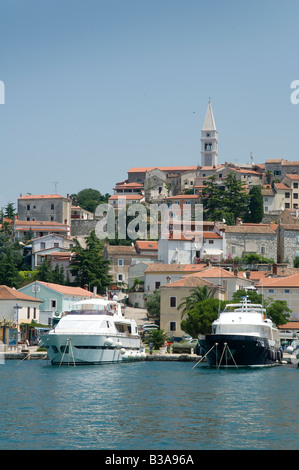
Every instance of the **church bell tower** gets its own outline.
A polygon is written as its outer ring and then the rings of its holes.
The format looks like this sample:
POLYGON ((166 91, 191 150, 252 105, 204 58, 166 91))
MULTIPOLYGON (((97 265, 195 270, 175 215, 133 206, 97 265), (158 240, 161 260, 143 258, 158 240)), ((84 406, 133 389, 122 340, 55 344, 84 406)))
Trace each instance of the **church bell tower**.
POLYGON ((201 133, 201 166, 209 166, 216 167, 218 163, 218 133, 216 129, 211 102, 209 101, 204 123, 201 133))

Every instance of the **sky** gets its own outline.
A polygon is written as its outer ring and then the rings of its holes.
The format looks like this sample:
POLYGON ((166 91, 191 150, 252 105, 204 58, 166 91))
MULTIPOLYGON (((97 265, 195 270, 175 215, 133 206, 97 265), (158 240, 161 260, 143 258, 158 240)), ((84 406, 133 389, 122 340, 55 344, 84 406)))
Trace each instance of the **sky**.
POLYGON ((208 103, 211 99, 218 135, 218 162, 249 163, 251 151, 254 163, 263 163, 269 158, 283 158, 287 160, 299 160, 299 106, 291 102, 291 83, 299 78, 298 56, 299 32, 299 0, 216 0, 212 1, 194 0, 0 0, 0 80, 4 87, 5 104, 0 104, 0 153, 1 163, 0 208, 12 202, 16 205, 19 194, 72 194, 89 187, 112 195, 115 183, 126 179, 128 169, 138 166, 162 166, 197 165, 201 163, 200 144, 201 131, 208 103))

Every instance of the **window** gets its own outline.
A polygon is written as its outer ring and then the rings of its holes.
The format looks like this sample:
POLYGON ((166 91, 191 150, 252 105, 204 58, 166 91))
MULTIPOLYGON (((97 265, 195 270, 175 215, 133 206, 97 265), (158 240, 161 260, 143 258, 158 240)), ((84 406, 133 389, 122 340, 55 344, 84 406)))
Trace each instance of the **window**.
POLYGON ((50 306, 51 310, 57 309, 56 308, 56 304, 57 306, 56 299, 51 299, 50 302, 50 306))
POLYGON ((26 210, 30 210, 30 204, 27 204, 26 209, 26 210))
POLYGON ((118 266, 123 266, 124 264, 124 260, 122 259, 118 259, 118 266))
POLYGON ((33 318, 36 319, 36 309, 34 306, 34 309, 33 318))
POLYGON ((261 246, 261 255, 265 255, 266 253, 266 247, 265 246, 261 246))
POLYGON ((268 289, 268 293, 271 294, 275 294, 276 292, 276 290, 274 289, 268 289))
POLYGON ((170 307, 175 308, 176 306, 176 299, 178 299, 174 296, 171 296, 170 299, 170 307))
POLYGON ((290 208, 290 204, 289 203, 285 203, 285 209, 290 208))
POLYGON ((298 187, 298 183, 294 183, 293 185, 294 186, 292 187, 297 189, 298 187))
POLYGON ((176 322, 173 322, 173 321, 169 323, 169 330, 172 331, 176 331, 176 322))
POLYGON ((284 294, 291 294, 292 292, 292 290, 290 289, 284 289, 284 294))
POLYGON ((159 288, 161 284, 161 282, 155 282, 155 289, 159 289, 159 288))
POLYGON ((268 197, 264 197, 264 201, 267 202, 268 202, 268 197))
MULTIPOLYGON (((299 244, 299 237, 297 234, 296 239, 296 244, 299 244)), ((297 253, 297 252, 296 251, 296 253, 297 253)), ((297 256, 297 255, 296 254, 296 256, 297 256)))
POLYGON ((234 254, 236 253, 236 246, 235 245, 231 245, 231 249, 233 255, 234 254))
POLYGON ((54 210, 54 204, 52 202, 51 206, 51 210, 54 210))
POLYGON ((268 212, 268 206, 265 206, 264 209, 265 212, 268 212))
POLYGON ((214 241, 213 240, 209 240, 209 244, 214 244, 214 241))
POLYGON ((117 276, 117 280, 120 282, 121 282, 125 279, 124 278, 123 274, 118 274, 117 276))
POLYGON ((298 193, 294 193, 293 196, 294 199, 298 199, 298 193))
POLYGON ((41 249, 45 249, 46 245, 45 242, 41 242, 41 249))
POLYGON ((59 247, 59 243, 55 242, 57 243, 54 243, 54 247, 59 247))
POLYGON ((290 193, 289 192, 285 192, 285 198, 290 198, 290 193))
POLYGON ((30 319, 30 307, 27 307, 27 319, 30 319))
POLYGON ((280 176, 281 174, 281 170, 274 170, 273 174, 274 172, 274 176, 280 176))

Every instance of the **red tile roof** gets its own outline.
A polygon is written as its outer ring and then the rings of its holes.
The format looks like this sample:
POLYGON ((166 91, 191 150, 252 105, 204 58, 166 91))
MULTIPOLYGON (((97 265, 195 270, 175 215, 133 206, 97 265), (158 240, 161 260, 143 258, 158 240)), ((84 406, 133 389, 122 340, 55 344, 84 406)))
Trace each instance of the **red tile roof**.
POLYGON ((258 284, 259 287, 270 287, 275 288, 292 287, 299 288, 299 274, 293 274, 293 275, 281 277, 274 277, 270 278, 270 277, 262 279, 260 281, 258 284))
POLYGON ((100 297, 95 295, 91 292, 87 290, 80 287, 75 287, 67 286, 51 283, 39 281, 36 281, 37 283, 63 294, 72 296, 89 297, 100 297))
POLYGON ((135 244, 140 250, 147 250, 154 251, 158 250, 158 242, 156 241, 149 241, 137 240, 135 244))
POLYGON ((129 170, 128 169, 128 173, 142 173, 153 170, 154 169, 159 169, 159 170, 168 172, 175 171, 196 171, 198 167, 196 166, 182 166, 164 167, 154 166, 152 167, 134 167, 129 170))
POLYGON ((11 288, 5 285, 0 285, 0 300, 14 300, 33 301, 41 303, 43 301, 33 297, 32 297, 17 290, 13 288, 11 288))
POLYGON ((68 198, 55 194, 49 194, 47 195, 23 195, 18 198, 19 199, 54 199, 58 199, 56 198, 62 199, 66 199, 68 198))
POLYGON ((141 195, 135 195, 129 194, 131 195, 125 194, 118 194, 110 197, 109 200, 116 200, 121 199, 119 200, 126 198, 124 199, 131 200, 139 200, 143 198, 143 196, 141 195))

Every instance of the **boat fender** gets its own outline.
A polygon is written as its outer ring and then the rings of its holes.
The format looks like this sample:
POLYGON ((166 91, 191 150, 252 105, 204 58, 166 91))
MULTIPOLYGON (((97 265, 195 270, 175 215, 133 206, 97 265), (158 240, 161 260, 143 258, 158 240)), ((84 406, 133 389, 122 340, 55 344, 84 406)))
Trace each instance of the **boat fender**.
POLYGON ((104 344, 106 347, 110 347, 110 348, 114 346, 114 341, 109 337, 105 340, 104 344))
POLYGON ((125 348, 121 348, 119 352, 120 352, 121 355, 125 355, 126 351, 125 348))
POLYGON ((123 348, 123 343, 122 345, 121 341, 118 340, 115 346, 116 346, 117 349, 119 349, 123 348))

